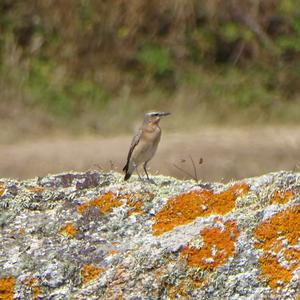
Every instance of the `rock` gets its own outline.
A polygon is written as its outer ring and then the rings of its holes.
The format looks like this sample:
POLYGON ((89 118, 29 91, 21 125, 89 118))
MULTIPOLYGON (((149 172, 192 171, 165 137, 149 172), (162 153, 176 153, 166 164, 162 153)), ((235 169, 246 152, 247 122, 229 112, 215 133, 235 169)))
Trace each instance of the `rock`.
POLYGON ((300 295, 300 173, 288 172, 272 173, 227 184, 184 181, 159 176, 155 177, 156 185, 138 181, 136 177, 125 183, 121 174, 91 171, 86 173, 71 172, 23 181, 0 179, 0 224, 1 228, 0 243, 0 299, 100 299, 297 299, 300 295))

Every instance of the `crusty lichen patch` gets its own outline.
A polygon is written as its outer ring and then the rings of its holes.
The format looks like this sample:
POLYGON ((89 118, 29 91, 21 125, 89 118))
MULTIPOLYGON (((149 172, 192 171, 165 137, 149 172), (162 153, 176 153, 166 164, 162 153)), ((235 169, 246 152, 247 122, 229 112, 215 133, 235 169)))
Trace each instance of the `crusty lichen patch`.
POLYGON ((187 265, 190 267, 195 267, 201 270, 206 270, 211 271, 224 264, 228 258, 233 256, 235 252, 235 243, 239 235, 239 232, 237 226, 233 220, 230 220, 224 223, 218 222, 212 227, 207 227, 203 228, 200 232, 201 237, 203 240, 203 245, 199 248, 192 245, 188 245, 184 246, 180 252, 180 257, 185 260, 187 265))
POLYGON ((164 287, 166 288, 168 297, 170 299, 178 299, 176 298, 184 299, 188 299, 189 297, 187 291, 189 287, 190 282, 189 282, 186 280, 181 280, 181 281, 175 284, 166 284, 165 282, 164 287))
MULTIPOLYGON (((134 179, 128 184, 123 185, 123 175, 115 173, 95 172, 92 178, 89 173, 70 173, 23 181, 4 179, 0 181, 5 189, 0 202, 0 224, 3 229, 0 235, 0 255, 3 262, 0 268, 3 277, 13 276, 15 282, 9 290, 10 298, 31 299, 49 298, 76 299, 130 299, 136 297, 143 299, 250 299, 257 297, 265 299, 296 299, 300 289, 299 273, 300 269, 299 211, 300 189, 300 173, 290 172, 278 172, 229 184, 213 183, 200 183, 196 186, 194 181, 183 181, 159 176, 155 179, 156 185, 146 185, 134 179), (27 187, 44 186, 45 192, 27 191, 27 187), (153 235, 151 226, 155 223, 157 234, 153 235), (241 183, 247 183, 252 190, 246 195, 248 186, 241 183), (294 193, 290 200, 287 190, 294 193), (274 201, 279 192, 281 199, 274 201)), ((3 293, 3 284, 0 299, 3 293)))
POLYGON ((5 190, 5 186, 4 183, 0 183, 0 198, 2 196, 5 190))
POLYGON ((281 287, 287 285, 291 280, 293 276, 293 272, 300 267, 300 251, 297 245, 300 238, 300 205, 295 205, 276 214, 259 225, 257 227, 254 233, 254 235, 257 240, 255 247, 264 251, 259 258, 259 262, 262 275, 267 281, 270 287, 273 288, 281 287))
POLYGON ((113 249, 109 251, 108 254, 109 255, 114 255, 118 253, 119 253, 119 251, 114 249, 113 249))
POLYGON ((32 277, 27 277, 23 282, 23 284, 30 288, 32 296, 32 299, 38 299, 41 293, 41 290, 38 284, 38 280, 36 278, 32 277))
POLYGON ((80 272, 82 280, 82 283, 85 284, 97 278, 104 270, 103 268, 97 267, 91 264, 87 265, 85 265, 81 268, 80 272))
POLYGON ((135 214, 142 213, 142 208, 143 202, 141 201, 137 201, 132 199, 128 199, 127 204, 130 208, 130 210, 128 212, 129 217, 130 215, 135 214))
POLYGON ((27 190, 32 193, 40 193, 44 192, 45 189, 43 187, 37 186, 29 186, 25 188, 27 189, 27 190))
POLYGON ((276 203, 283 204, 287 203, 293 196, 294 195, 293 191, 289 190, 290 191, 275 191, 271 196, 271 201, 269 201, 273 204, 276 203))
POLYGON ((61 227, 61 228, 59 232, 64 235, 71 238, 75 235, 78 231, 74 226, 72 223, 68 223, 61 227))
POLYGON ((0 278, 0 299, 3 300, 11 300, 13 299, 15 280, 15 278, 11 277, 7 277, 9 278, 0 278))
POLYGON ((84 213, 84 212, 88 207, 93 206, 99 208, 100 212, 106 214, 110 212, 113 208, 118 207, 125 204, 129 207, 128 214, 129 215, 140 213, 142 212, 143 198, 148 198, 146 197, 153 196, 149 193, 129 193, 123 194, 119 193, 117 194, 109 192, 99 196, 95 199, 85 202, 77 207, 77 211, 80 213, 84 213))
POLYGON ((175 226, 186 224, 191 222, 198 217, 214 214, 223 215, 231 211, 235 206, 235 202, 238 197, 247 193, 249 189, 249 185, 242 183, 237 183, 223 192, 215 193, 206 189, 193 191, 181 194, 173 198, 169 199, 165 206, 155 215, 154 220, 155 222, 152 227, 152 231, 154 235, 159 235, 172 230, 175 226))
POLYGON ((185 278, 183 278, 173 283, 169 283, 163 282, 162 284, 166 290, 168 298, 169 299, 190 299, 190 291, 192 291, 195 289, 199 288, 207 283, 207 279, 202 278, 198 279, 192 278, 192 276, 188 276, 185 278))
POLYGON ((84 212, 88 207, 93 206, 97 207, 101 213, 105 214, 110 212, 112 208, 114 208, 122 205, 121 199, 111 192, 109 192, 102 195, 101 195, 95 199, 85 202, 77 207, 77 211, 80 213, 84 213, 84 212))

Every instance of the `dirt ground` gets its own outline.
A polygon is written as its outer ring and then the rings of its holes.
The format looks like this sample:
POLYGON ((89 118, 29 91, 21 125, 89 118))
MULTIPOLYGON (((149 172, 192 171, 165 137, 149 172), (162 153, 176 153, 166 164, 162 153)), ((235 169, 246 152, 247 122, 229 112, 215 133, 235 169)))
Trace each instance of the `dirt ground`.
MULTIPOLYGON (((159 174, 170 175, 180 178, 187 178, 196 177, 204 181, 225 181, 258 175, 272 171, 285 170, 299 170, 300 162, 300 127, 268 127, 266 128, 201 128, 195 132, 181 133, 164 133, 157 154, 149 164, 151 174, 159 174), (202 157, 203 163, 199 163, 202 157), (196 173, 193 167, 194 162, 196 173)), ((84 171, 91 169, 102 169, 106 170, 113 169, 120 171, 125 163, 127 153, 131 140, 131 136, 124 136, 108 138, 86 136, 77 138, 59 137, 42 140, 36 140, 15 144, 0 145, 0 177, 27 178, 70 170, 84 171)))

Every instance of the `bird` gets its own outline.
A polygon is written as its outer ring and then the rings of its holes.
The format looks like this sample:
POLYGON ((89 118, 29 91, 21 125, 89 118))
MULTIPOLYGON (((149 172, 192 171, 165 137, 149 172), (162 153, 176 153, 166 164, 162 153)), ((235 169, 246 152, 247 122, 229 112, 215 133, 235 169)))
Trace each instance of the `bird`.
MULTIPOLYGON (((159 143, 161 138, 161 129, 159 125, 159 122, 162 117, 170 115, 170 113, 166 112, 149 112, 144 115, 144 120, 142 124, 137 133, 133 137, 127 157, 127 162, 123 169, 125 173, 124 180, 127 181, 131 176, 134 171, 143 163, 143 167, 148 180, 150 180, 147 170, 147 166, 148 162, 152 159, 156 152, 159 143)), ((138 172, 139 178, 140 176, 138 172)))

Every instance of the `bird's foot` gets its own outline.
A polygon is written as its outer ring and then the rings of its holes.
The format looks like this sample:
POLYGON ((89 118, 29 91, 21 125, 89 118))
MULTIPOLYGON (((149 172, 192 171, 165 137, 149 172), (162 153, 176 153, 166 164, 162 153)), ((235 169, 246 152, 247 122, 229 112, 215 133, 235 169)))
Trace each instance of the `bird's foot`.
POLYGON ((147 179, 148 183, 156 185, 158 184, 152 179, 148 177, 147 179))

